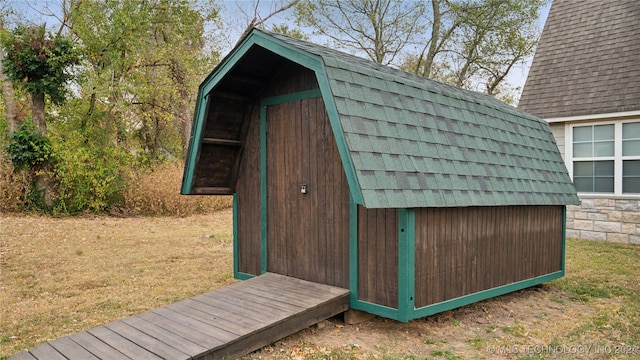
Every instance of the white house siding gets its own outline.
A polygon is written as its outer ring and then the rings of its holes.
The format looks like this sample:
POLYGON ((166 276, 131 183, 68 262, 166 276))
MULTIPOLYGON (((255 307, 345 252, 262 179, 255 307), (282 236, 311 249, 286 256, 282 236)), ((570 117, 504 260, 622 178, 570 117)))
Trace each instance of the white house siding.
POLYGON ((565 124, 563 123, 550 123, 550 129, 556 141, 556 143, 561 154, 563 159, 565 159, 565 124))

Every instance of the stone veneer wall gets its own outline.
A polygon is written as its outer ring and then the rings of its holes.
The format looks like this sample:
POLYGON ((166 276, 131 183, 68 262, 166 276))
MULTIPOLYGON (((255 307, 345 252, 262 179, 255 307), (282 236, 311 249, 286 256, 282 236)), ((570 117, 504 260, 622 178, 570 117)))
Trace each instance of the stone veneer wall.
POLYGON ((581 199, 581 205, 575 206, 567 206, 567 213, 566 236, 569 238, 577 238, 624 243, 640 244, 640 200, 620 199, 588 198, 583 196, 581 199))

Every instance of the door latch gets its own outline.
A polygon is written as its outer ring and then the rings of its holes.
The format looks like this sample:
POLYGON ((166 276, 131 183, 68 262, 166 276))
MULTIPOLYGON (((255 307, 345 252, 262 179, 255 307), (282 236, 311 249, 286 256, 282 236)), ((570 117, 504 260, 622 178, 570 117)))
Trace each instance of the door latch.
POLYGON ((307 188, 307 184, 300 184, 300 192, 303 194, 307 194, 308 189, 307 188))

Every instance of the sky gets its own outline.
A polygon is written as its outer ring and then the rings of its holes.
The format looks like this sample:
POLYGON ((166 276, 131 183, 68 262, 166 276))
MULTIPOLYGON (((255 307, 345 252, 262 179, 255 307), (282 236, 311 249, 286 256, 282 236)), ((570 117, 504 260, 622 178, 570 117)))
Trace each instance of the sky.
MULTIPOLYGON (((35 22, 52 24, 59 23, 55 18, 43 16, 43 13, 54 13, 60 10, 59 3, 63 0, 0 0, 0 10, 9 5, 18 12, 12 16, 15 19, 40 19, 35 22)), ((249 21, 248 15, 239 10, 239 7, 250 8, 253 1, 247 0, 224 0, 219 2, 223 4, 223 12, 222 16, 228 28, 236 30, 224 33, 228 43, 232 45, 222 51, 227 52, 231 50, 231 46, 236 43, 247 21, 249 21)), ((525 62, 514 67, 507 77, 507 82, 521 91, 524 86, 529 69, 531 65, 532 57, 525 62)), ((540 18, 540 29, 542 29, 550 8, 550 3, 541 9, 540 18)), ((268 13, 269 9, 277 5, 275 1, 262 0, 259 5, 265 9, 260 13, 268 13)), ((283 17, 275 17, 273 21, 267 22, 267 26, 276 23, 284 23, 287 19, 283 17)))
MULTIPOLYGON (((521 93, 525 83, 533 57, 524 62, 515 66, 511 71, 507 77, 507 82, 515 88, 518 88, 521 93)), ((238 2, 242 5, 253 3, 248 0, 244 1, 240 0, 241 1, 232 0, 234 1, 223 1, 226 13, 225 18, 233 18, 238 16, 234 14, 238 7, 238 2)), ((543 7, 540 11, 539 27, 542 30, 550 9, 551 1, 543 7)), ((267 7, 273 5, 274 1, 265 1, 263 0, 261 5, 267 7)), ((266 24, 281 23, 284 21, 282 17, 278 17, 273 21, 266 24)), ((240 36, 240 32, 237 35, 233 34, 228 35, 231 37, 235 36, 234 39, 240 36)))
MULTIPOLYGON (((532 56, 528 61, 512 70, 507 77, 507 81, 515 87, 519 87, 521 92, 526 80, 533 58, 532 56)), ((542 29, 548 15, 550 9, 551 3, 543 7, 540 12, 540 29, 542 29)))

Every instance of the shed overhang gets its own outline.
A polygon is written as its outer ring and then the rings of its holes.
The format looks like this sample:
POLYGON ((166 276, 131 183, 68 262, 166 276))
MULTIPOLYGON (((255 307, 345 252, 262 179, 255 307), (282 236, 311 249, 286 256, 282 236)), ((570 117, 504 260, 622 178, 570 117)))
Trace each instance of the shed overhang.
POLYGON ((352 195, 357 202, 362 204, 362 197, 356 180, 354 168, 349 155, 323 61, 321 57, 298 49, 269 36, 262 32, 254 30, 240 42, 238 46, 228 55, 200 85, 198 93, 192 129, 183 177, 181 195, 232 195, 234 191, 240 158, 246 135, 247 124, 249 120, 246 109, 254 104, 278 67, 287 61, 314 71, 329 118, 352 195))

